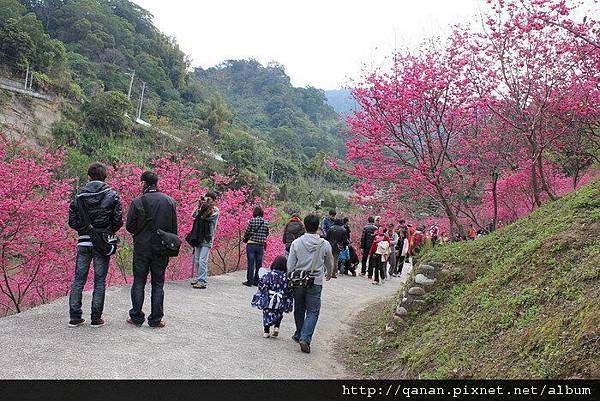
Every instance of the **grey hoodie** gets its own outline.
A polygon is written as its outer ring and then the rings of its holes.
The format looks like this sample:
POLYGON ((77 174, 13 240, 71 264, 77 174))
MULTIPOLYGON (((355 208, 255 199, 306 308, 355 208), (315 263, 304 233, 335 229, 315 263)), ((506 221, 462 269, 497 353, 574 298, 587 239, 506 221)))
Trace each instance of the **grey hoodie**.
POLYGON ((328 241, 321 239, 318 234, 312 234, 306 233, 292 242, 287 262, 287 269, 288 273, 297 270, 301 270, 310 271, 315 251, 317 250, 318 244, 322 241, 318 256, 314 274, 314 284, 318 285, 322 285, 325 272, 330 276, 334 267, 334 263, 331 246, 328 241))

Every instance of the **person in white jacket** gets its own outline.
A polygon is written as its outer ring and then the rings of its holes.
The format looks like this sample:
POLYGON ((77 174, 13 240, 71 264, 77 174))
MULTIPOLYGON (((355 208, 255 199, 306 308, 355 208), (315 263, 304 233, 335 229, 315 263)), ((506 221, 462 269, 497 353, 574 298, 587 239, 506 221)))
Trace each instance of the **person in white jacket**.
POLYGON ((387 226, 387 230, 385 234, 387 235, 390 240, 390 245, 391 252, 388 259, 389 265, 388 275, 391 277, 394 273, 396 265, 396 254, 397 252, 396 247, 398 243, 399 237, 398 233, 394 229, 394 224, 390 222, 387 226))

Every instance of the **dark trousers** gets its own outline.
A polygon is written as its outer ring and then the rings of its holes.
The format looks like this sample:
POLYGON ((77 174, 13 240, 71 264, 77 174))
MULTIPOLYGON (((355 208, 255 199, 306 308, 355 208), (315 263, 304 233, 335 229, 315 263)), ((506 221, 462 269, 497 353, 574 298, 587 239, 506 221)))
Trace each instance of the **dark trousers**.
POLYGON ((79 320, 82 316, 82 293, 87 280, 90 265, 93 259, 94 271, 94 288, 92 297, 91 314, 91 320, 94 321, 101 319, 103 311, 105 296, 105 282, 109 267, 109 257, 101 255, 91 247, 78 246, 77 251, 75 273, 69 298, 70 320, 79 320))
POLYGON ((340 251, 337 248, 337 246, 335 246, 335 249, 332 249, 332 252, 334 264, 334 268, 332 272, 332 277, 336 277, 339 269, 339 255, 340 251))
POLYGON ((260 244, 248 243, 246 249, 248 266, 247 269, 247 282, 256 286, 257 286, 259 281, 258 270, 262 267, 264 251, 264 245, 260 244))
MULTIPOLYGON (((283 317, 282 318, 274 322, 273 322, 272 326, 276 327, 274 328, 279 328, 283 317)), ((264 326, 264 333, 270 333, 270 330, 271 326, 264 326)))
POLYGON ((368 248, 367 250, 363 249, 362 251, 361 270, 361 274, 365 274, 367 271, 367 266, 368 268, 367 261, 369 256, 368 255, 368 248))
POLYGON ((382 261, 382 255, 376 254, 372 254, 369 261, 368 276, 369 278, 373 277, 376 282, 380 282, 380 275, 382 279, 385 278, 385 262, 382 261))
POLYGON ((321 299, 322 285, 314 285, 307 288, 298 287, 294 289, 294 315, 296 330, 293 338, 298 341, 304 341, 311 344, 313 334, 318 320, 321 306, 321 299))
POLYGON ((133 271, 134 279, 131 291, 132 308, 129 312, 132 321, 138 324, 142 324, 145 319, 145 315, 142 309, 144 301, 144 291, 149 272, 151 276, 151 313, 148 319, 148 324, 151 326, 160 322, 164 315, 163 310, 165 273, 169 260, 168 256, 162 256, 158 255, 153 252, 143 253, 134 251, 133 262, 133 271))
POLYGON ((396 262, 396 265, 394 270, 396 275, 397 274, 400 275, 402 271, 406 257, 407 256, 398 255, 396 262))

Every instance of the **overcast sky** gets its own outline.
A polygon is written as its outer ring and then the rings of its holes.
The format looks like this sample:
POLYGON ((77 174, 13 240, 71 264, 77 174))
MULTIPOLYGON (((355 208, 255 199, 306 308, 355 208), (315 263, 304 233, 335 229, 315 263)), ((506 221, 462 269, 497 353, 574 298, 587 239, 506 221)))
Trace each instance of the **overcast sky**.
POLYGON ((155 24, 167 35, 176 37, 182 50, 192 57, 193 66, 211 67, 227 59, 253 58, 263 63, 276 61, 284 65, 295 87, 311 85, 323 89, 334 89, 349 84, 349 80, 358 77, 363 67, 372 68, 382 65, 395 48, 410 48, 424 38, 448 33, 450 24, 472 20, 477 15, 481 0, 294 0, 220 0, 200 1, 178 0, 132 0, 153 13, 155 24))

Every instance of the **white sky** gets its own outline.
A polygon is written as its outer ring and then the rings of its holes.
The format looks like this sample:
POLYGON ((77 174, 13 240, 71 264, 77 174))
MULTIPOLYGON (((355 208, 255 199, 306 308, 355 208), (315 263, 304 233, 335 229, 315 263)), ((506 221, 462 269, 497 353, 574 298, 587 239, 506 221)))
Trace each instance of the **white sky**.
POLYGON ((363 67, 371 69, 382 65, 395 48, 412 48, 424 38, 449 33, 449 24, 472 21, 482 0, 291 0, 211 0, 207 1, 171 0, 132 0, 154 14, 154 23, 166 34, 176 38, 182 50, 192 57, 192 66, 211 67, 227 59, 253 58, 263 63, 276 61, 284 65, 294 87, 310 85, 323 89, 332 89, 344 86, 353 78, 358 78, 363 67))

